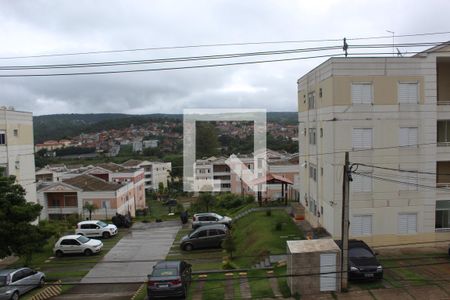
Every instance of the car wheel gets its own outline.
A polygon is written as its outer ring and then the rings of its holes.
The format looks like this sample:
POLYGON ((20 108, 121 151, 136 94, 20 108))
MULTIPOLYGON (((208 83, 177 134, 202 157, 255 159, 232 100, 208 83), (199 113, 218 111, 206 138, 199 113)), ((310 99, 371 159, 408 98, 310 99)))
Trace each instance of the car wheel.
POLYGON ((87 248, 84 252, 85 255, 88 256, 92 255, 93 254, 92 250, 88 249, 87 248))
POLYGON ((63 252, 61 250, 57 250, 55 253, 56 256, 58 257, 62 257, 63 256, 63 252))
POLYGON ((187 244, 184 246, 184 250, 187 251, 191 251, 193 249, 193 245, 191 244, 187 244))
POLYGON ((14 292, 10 299, 13 300, 18 300, 19 298, 19 292, 17 291, 15 292, 14 292))
POLYGON ((111 237, 109 236, 111 236, 109 232, 103 232, 102 237, 106 239, 109 238, 111 237))
POLYGON ((39 286, 40 288, 44 287, 45 283, 45 279, 46 278, 42 277, 39 282, 39 286))

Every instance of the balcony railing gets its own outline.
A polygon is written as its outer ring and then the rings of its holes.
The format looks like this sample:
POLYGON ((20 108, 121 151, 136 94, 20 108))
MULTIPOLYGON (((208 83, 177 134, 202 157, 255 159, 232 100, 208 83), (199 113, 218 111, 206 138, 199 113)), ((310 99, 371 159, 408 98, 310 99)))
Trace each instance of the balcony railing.
POLYGON ((436 187, 445 189, 445 188, 450 190, 450 182, 448 183, 438 182, 440 183, 436 183, 436 187))
POLYGON ((439 101, 438 99, 437 104, 438 105, 450 105, 450 100, 448 101, 439 101))
POLYGON ((448 147, 450 146, 450 142, 439 142, 438 140, 437 145, 439 147, 448 147))

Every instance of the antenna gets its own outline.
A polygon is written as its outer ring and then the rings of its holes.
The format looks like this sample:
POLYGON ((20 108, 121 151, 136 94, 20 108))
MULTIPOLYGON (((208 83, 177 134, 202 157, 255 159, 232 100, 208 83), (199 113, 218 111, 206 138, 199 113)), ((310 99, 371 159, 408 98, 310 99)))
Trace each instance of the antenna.
POLYGON ((397 56, 399 57, 403 57, 403 55, 400 51, 398 47, 396 48, 397 50, 397 56))

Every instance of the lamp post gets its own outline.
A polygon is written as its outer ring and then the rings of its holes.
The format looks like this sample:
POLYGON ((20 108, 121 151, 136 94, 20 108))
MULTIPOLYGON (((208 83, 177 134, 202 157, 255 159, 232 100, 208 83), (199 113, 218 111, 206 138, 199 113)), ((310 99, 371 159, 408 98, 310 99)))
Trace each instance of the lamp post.
POLYGON ((386 30, 387 32, 392 34, 392 55, 395 56, 395 32, 388 30, 386 30))

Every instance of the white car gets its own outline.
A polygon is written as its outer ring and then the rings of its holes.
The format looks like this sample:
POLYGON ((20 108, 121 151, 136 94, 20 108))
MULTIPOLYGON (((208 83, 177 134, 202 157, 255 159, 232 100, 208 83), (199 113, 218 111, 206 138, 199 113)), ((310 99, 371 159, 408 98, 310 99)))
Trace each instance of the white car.
POLYGON ((54 246, 53 251, 56 256, 61 256, 65 254, 79 253, 88 256, 101 251, 103 244, 100 240, 92 239, 86 237, 81 235, 68 235, 62 237, 56 242, 54 246))
POLYGON ((118 230, 116 226, 112 224, 108 224, 104 222, 97 220, 92 220, 88 221, 83 221, 78 223, 77 226, 75 234, 83 235, 89 237, 99 237, 108 238, 117 234, 118 230))

